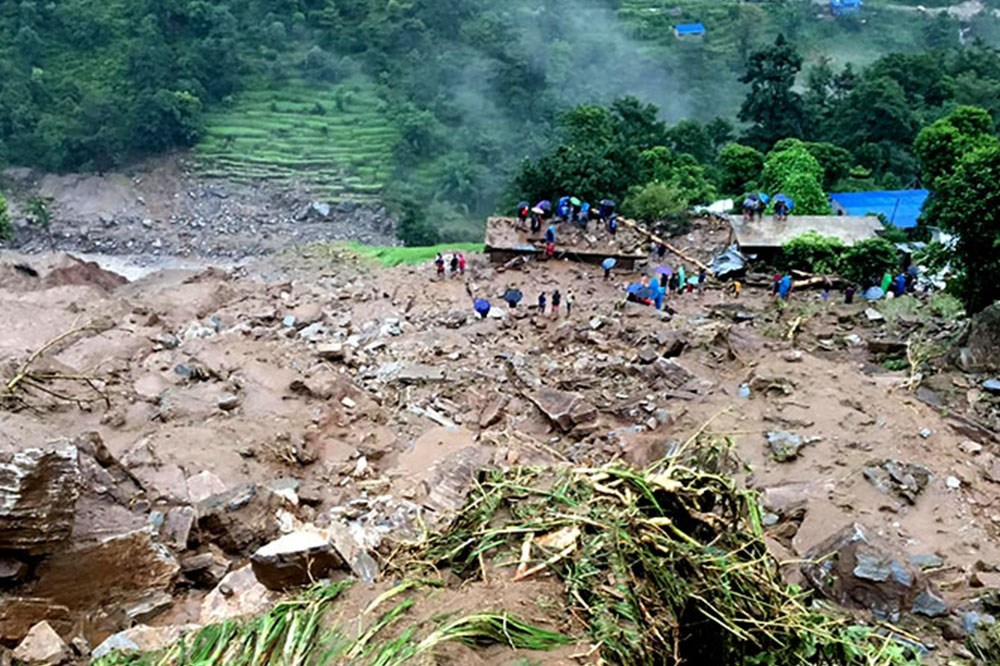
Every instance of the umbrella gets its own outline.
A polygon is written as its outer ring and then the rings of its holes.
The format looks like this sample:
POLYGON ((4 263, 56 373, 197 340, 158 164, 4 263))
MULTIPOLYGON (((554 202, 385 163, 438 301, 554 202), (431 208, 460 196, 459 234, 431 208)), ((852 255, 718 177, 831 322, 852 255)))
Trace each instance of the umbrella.
POLYGON ((599 201, 599 205, 611 208, 613 208, 616 206, 616 202, 612 200, 606 199, 599 201))
POLYGON ((541 208, 537 206, 533 208, 532 207, 532 212, 538 215, 543 215, 546 211, 541 208))
POLYGON ((783 194, 779 194, 774 197, 774 202, 783 201, 787 205, 789 210, 794 210, 794 201, 785 195, 783 194))
POLYGON ((747 199, 755 202, 759 200, 759 195, 754 193, 752 193, 748 195, 747 199))
POLYGON ((516 289, 510 288, 512 289, 507 289, 502 298, 512 307, 515 307, 517 303, 521 301, 523 297, 522 291, 516 289))
POLYGON ((641 283, 632 283, 626 289, 627 293, 637 299, 650 299, 654 298, 653 290, 641 283))
POLYGON ((611 258, 609 257, 604 260, 601 265, 603 269, 608 270, 612 269, 616 264, 617 262, 615 258, 611 258))
POLYGON ((758 196, 759 200, 765 204, 766 206, 770 201, 770 197, 765 193, 760 193, 756 196, 758 196))
POLYGON ((530 206, 529 202, 525 201, 522 201, 517 204, 517 209, 520 210, 524 208, 528 208, 530 206))
POLYGON ((573 206, 579 206, 581 205, 581 201, 579 199, 575 197, 571 197, 569 201, 573 206))
POLYGON ((549 211, 552 209, 552 205, 551 201, 547 200, 543 200, 538 202, 535 207, 544 211, 549 211))
POLYGON ((672 276, 674 272, 670 267, 661 265, 655 268, 654 274, 661 275, 672 276))
POLYGON ((864 298, 870 301, 878 300, 882 298, 886 293, 879 287, 875 287, 873 286, 865 291, 863 294, 864 298))
POLYGON ((484 299, 480 298, 474 300, 474 309, 481 317, 485 318, 488 314, 490 310, 490 303, 484 299))

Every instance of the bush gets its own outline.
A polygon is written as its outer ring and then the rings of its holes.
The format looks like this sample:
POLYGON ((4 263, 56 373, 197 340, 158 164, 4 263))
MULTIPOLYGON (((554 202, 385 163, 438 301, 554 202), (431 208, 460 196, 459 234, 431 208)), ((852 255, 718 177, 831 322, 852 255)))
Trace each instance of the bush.
POLYGON ((647 224, 657 223, 661 221, 676 222, 681 222, 687 219, 687 202, 681 192, 667 183, 656 181, 645 185, 632 188, 622 207, 623 213, 647 224))
POLYGON ((899 262, 899 254, 897 248, 890 242, 881 238, 876 238, 858 242, 845 250, 841 257, 839 268, 840 275, 853 282, 862 282, 866 279, 879 279, 887 270, 891 271, 896 268, 899 262))
POLYGON ((811 273, 824 274, 838 273, 841 256, 845 248, 844 244, 837 238, 823 236, 816 232, 812 231, 787 241, 782 247, 782 262, 783 268, 791 270, 799 270, 811 273))
POLYGON ((14 234, 14 230, 9 217, 6 200, 1 194, 0 196, 0 241, 11 240, 14 234))

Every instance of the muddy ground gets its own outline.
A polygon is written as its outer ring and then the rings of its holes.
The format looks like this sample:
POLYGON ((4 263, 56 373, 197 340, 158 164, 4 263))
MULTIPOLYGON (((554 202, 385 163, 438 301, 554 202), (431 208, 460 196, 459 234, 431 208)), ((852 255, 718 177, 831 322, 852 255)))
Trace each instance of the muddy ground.
MULTIPOLYGON (((46 618, 66 641, 83 637, 90 647, 135 622, 164 627, 211 621, 263 607, 278 597, 252 584, 220 594, 221 574, 241 573, 255 547, 302 524, 348 529, 383 564, 400 542, 449 521, 464 501, 473 470, 483 465, 627 462, 646 467, 695 434, 730 447, 741 463, 738 482, 762 490, 774 557, 792 563, 840 528, 859 522, 897 557, 923 569, 949 607, 936 618, 904 613, 898 620, 931 647, 928 664, 963 654, 961 624, 977 599, 1000 584, 1000 468, 994 422, 996 398, 976 388, 984 377, 961 374, 943 358, 918 389, 908 369, 888 371, 883 359, 909 337, 947 342, 960 333, 962 322, 934 316, 925 302, 904 318, 873 316, 865 303, 824 302, 817 291, 795 292, 789 304, 778 304, 752 278, 737 301, 711 281, 705 293, 668 296, 674 316, 623 300, 623 287, 639 275, 615 274, 606 282, 597 268, 564 261, 534 262, 505 272, 473 255, 466 275, 434 279, 432 265, 387 269, 358 261, 342 249, 271 256, 233 267, 163 270, 130 282, 64 255, 0 255, 0 362, 6 383, 24 369, 50 372, 39 390, 21 384, 0 413, 0 455, 70 439, 92 461, 65 548, 87 556, 46 552, 12 558, 26 567, 7 580, 0 620, 0 644, 14 647, 32 623, 46 618), (536 295, 556 289, 577 294, 572 315, 536 312, 536 295), (155 541, 93 555, 92 543, 150 528, 155 541), (796 434, 801 446, 789 452, 769 446, 767 432, 796 434), (510 285, 523 290, 526 299, 512 310, 498 296, 510 285), (474 315, 471 297, 488 297, 494 308, 485 320, 474 315), (24 364, 45 343, 75 329, 33 365, 24 364)), ((468 589, 456 582, 432 596, 436 604, 473 611, 493 606, 515 610, 530 622, 580 635, 553 580, 543 575, 517 584, 502 567, 468 589)), ((704 221, 674 244, 703 260, 725 240, 724 229, 704 221)), ((386 581, 354 586, 342 611, 346 618, 387 588, 386 581)), ((513 663, 510 653, 464 653, 454 663, 513 663)), ((574 663, 590 647, 584 641, 542 663, 574 663)), ((786 569, 791 581, 803 582, 794 563, 786 569)))

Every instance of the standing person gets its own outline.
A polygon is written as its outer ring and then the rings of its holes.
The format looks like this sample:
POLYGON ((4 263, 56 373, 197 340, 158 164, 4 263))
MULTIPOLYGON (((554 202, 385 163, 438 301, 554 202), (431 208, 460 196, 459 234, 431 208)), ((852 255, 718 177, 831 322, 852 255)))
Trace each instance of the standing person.
POLYGON ((787 301, 793 286, 791 277, 789 274, 785 274, 781 279, 779 283, 778 294, 781 299, 787 301))
POLYGON ((780 282, 782 278, 781 273, 775 273, 772 277, 771 293, 774 298, 778 296, 780 282))
POLYGON ((436 273, 439 278, 443 278, 445 271, 445 261, 443 257, 442 253, 438 252, 434 263, 436 267, 436 273))
POLYGON ((856 292, 856 285, 851 284, 845 288, 844 293, 844 303, 848 305, 853 303, 854 296, 856 292))
POLYGON ((678 273, 672 273, 669 278, 668 283, 668 290, 679 294, 679 278, 678 273))
POLYGON ((650 287, 654 294, 654 303, 657 310, 662 310, 665 293, 665 289, 661 282, 667 281, 665 276, 661 278, 653 278, 650 282, 650 287))
POLYGON ((520 201, 517 209, 518 223, 518 230, 525 230, 527 221, 531 213, 529 201, 520 201))
POLYGON ((896 278, 896 282, 895 286, 896 296, 899 297, 903 296, 907 293, 906 274, 901 272, 896 278))
POLYGON ((734 299, 739 299, 742 288, 742 283, 738 280, 734 280, 732 284, 732 291, 734 299))
POLYGON ((550 241, 546 243, 545 248, 545 256, 550 259, 554 257, 555 251, 555 243, 550 241))
POLYGON ((888 294, 893 281, 892 276, 890 272, 886 271, 882 277, 881 288, 884 294, 888 294))
POLYGON ((679 287, 677 291, 677 295, 680 296, 683 292, 687 284, 686 279, 686 272, 683 264, 680 264, 678 271, 678 275, 679 287))
POLYGON ((546 305, 546 294, 543 292, 538 295, 538 314, 544 314, 546 305))
POLYGON ((558 288, 553 291, 551 302, 551 313, 554 318, 558 318, 559 314, 559 308, 562 301, 562 296, 558 288))
POLYGON ((704 291, 707 278, 707 271, 705 268, 701 268, 698 275, 698 283, 699 297, 704 297, 704 291))
POLYGON ((656 252, 658 259, 662 262, 665 256, 667 249, 666 245, 662 242, 657 244, 656 252))
POLYGON ((458 266, 460 275, 464 275, 467 264, 466 259, 463 253, 459 253, 458 258, 458 266))
POLYGON ((450 267, 451 275, 453 278, 457 276, 458 272, 459 262, 457 254, 453 253, 450 260, 450 267))
POLYGON ((829 296, 832 286, 832 282, 828 276, 824 275, 822 278, 822 299, 825 303, 829 300, 829 296))
POLYGON ((571 286, 567 291, 565 299, 566 307, 566 313, 568 319, 571 315, 573 306, 575 302, 575 295, 574 291, 571 286))
POLYGON ((617 217, 613 214, 608 223, 608 231, 611 236, 615 236, 617 231, 618 225, 617 217))

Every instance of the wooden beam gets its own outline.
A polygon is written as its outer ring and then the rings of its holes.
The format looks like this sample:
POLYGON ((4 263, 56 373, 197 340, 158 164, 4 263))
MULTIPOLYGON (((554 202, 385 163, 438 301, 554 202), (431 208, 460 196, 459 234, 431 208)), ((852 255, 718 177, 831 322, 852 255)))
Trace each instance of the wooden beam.
POLYGON ((619 222, 624 225, 631 228, 655 243, 663 245, 669 251, 684 260, 702 269, 709 270, 709 267, 700 261, 690 257, 682 252, 660 237, 642 227, 632 220, 622 218, 618 218, 619 222))

